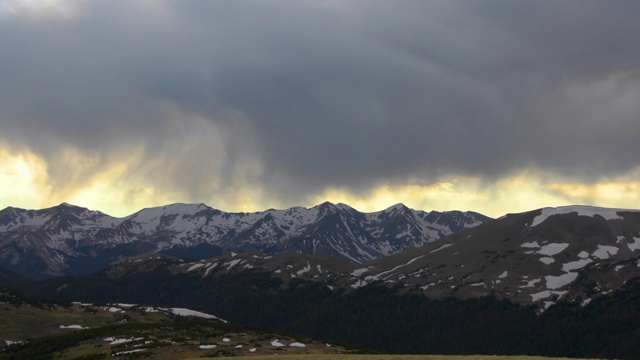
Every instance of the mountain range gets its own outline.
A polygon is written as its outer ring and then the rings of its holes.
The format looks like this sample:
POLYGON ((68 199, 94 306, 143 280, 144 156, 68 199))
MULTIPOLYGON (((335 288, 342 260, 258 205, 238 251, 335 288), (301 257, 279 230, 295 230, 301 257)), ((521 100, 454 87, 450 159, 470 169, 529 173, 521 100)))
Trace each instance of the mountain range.
MULTIPOLYGON (((248 252, 230 251, 210 258, 195 260, 159 253, 123 260, 89 276, 71 276, 32 281, 6 270, 0 271, 0 284, 13 287, 32 295, 91 302, 107 301, 187 307, 214 314, 237 324, 302 334, 384 351, 455 354, 522 354, 556 356, 634 359, 640 355, 640 344, 635 340, 640 334, 640 211, 579 206, 566 206, 506 215, 472 227, 460 227, 435 241, 372 260, 360 262, 348 261, 343 257, 308 254, 296 251, 248 252)), ((403 207, 397 206, 378 213, 363 215, 376 218, 393 218, 403 207)))
POLYGON ((269 210, 251 213, 229 213, 200 204, 172 204, 160 207, 144 209, 123 218, 118 218, 65 203, 43 210, 28 210, 10 207, 0 210, 0 265, 25 276, 39 278, 75 274, 88 274, 124 260, 159 253, 195 259, 202 259, 230 252, 242 252, 259 251, 270 255, 286 251, 334 257, 360 263, 397 253, 405 249, 420 246, 461 230, 479 225, 491 219, 478 213, 457 211, 441 212, 427 212, 414 210, 399 204, 379 212, 362 213, 346 205, 326 202, 312 208, 294 207, 283 210, 269 210))
POLYGON ((543 311, 559 301, 579 301, 583 305, 588 304, 592 299, 616 290, 640 277, 640 212, 578 206, 542 209, 518 214, 510 214, 476 227, 462 230, 434 242, 364 263, 356 263, 337 258, 293 252, 281 252, 274 255, 257 252, 242 253, 230 252, 213 258, 189 261, 167 255, 157 255, 124 261, 106 270, 105 276, 113 278, 161 270, 172 276, 184 276, 197 282, 250 272, 260 272, 287 285, 293 280, 315 282, 334 291, 349 292, 369 285, 395 287, 403 293, 415 293, 434 299, 450 297, 465 299, 489 296, 508 299, 527 306, 534 305, 543 311))

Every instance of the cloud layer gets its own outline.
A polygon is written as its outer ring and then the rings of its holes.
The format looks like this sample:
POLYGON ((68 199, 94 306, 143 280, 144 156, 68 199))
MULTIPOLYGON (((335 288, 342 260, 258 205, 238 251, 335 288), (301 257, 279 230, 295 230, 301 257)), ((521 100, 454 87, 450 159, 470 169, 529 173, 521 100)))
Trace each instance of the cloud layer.
POLYGON ((30 156, 45 164, 40 176, 46 177, 47 192, 57 200, 89 188, 102 193, 120 188, 122 201, 146 194, 157 201, 204 201, 214 206, 287 205, 309 202, 333 191, 364 199, 383 187, 421 186, 425 189, 455 178, 489 187, 523 174, 537 174, 532 181, 546 181, 557 194, 567 184, 592 184, 631 178, 640 165, 640 22, 640 3, 622 0, 613 4, 595 1, 534 2, 492 1, 238 1, 216 2, 188 1, 48 1, 0 0, 0 145, 8 154, 30 156))

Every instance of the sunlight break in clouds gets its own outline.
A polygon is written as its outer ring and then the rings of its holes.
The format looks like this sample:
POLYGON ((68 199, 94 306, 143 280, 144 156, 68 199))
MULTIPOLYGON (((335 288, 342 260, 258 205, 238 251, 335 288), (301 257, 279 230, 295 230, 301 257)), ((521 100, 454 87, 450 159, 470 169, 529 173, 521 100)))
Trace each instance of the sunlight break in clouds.
POLYGON ((551 191, 566 198, 571 203, 576 203, 607 207, 638 209, 640 202, 640 182, 635 179, 640 178, 640 168, 632 172, 630 176, 616 178, 592 184, 575 183, 555 183, 548 186, 551 191))
POLYGON ((175 202, 201 202, 224 211, 261 211, 271 207, 285 208, 296 205, 313 206, 325 201, 342 202, 364 212, 379 211, 397 203, 403 203, 411 208, 423 210, 471 210, 495 217, 503 215, 506 208, 510 212, 521 212, 543 207, 576 204, 593 204, 601 206, 636 208, 640 198, 640 183, 621 178, 616 181, 588 184, 551 182, 539 176, 524 172, 498 181, 489 185, 477 178, 461 177, 451 178, 435 184, 389 185, 379 186, 363 194, 357 195, 344 190, 332 189, 310 197, 305 203, 299 204, 269 196, 259 184, 248 180, 256 169, 248 169, 237 178, 238 184, 233 188, 221 188, 214 191, 210 197, 198 201, 179 189, 169 190, 151 179, 127 176, 127 172, 136 164, 136 156, 107 167, 76 186, 53 192, 45 161, 28 152, 18 153, 0 149, 0 207, 13 206, 28 208, 43 208, 67 202, 94 210, 99 210, 114 216, 127 216, 145 207, 160 206, 175 202))
POLYGON ((17 207, 38 208, 46 204, 50 191, 50 187, 46 181, 46 164, 40 159, 28 153, 11 153, 0 148, 0 207, 13 206, 17 207))
POLYGON ((525 172, 519 174, 499 180, 492 184, 488 184, 477 178, 463 177, 452 178, 442 182, 430 185, 408 185, 380 186, 361 196, 357 196, 337 189, 330 190, 314 198, 311 202, 319 202, 325 199, 334 202, 342 202, 352 206, 361 211, 373 212, 381 210, 397 203, 403 203, 409 207, 426 211, 435 210, 441 211, 456 210, 466 211, 471 210, 495 217, 504 215, 506 209, 510 212, 521 212, 543 207, 568 205, 570 201, 566 197, 549 190, 541 177, 525 172))
POLYGON ((46 162, 31 153, 12 153, 0 149, 0 208, 11 206, 32 209, 38 209, 57 205, 63 202, 86 207, 93 210, 99 210, 113 216, 125 216, 137 211, 144 207, 159 206, 182 200, 182 195, 158 190, 154 185, 145 180, 139 181, 128 181, 124 179, 123 174, 130 166, 125 162, 115 164, 93 175, 84 182, 74 182, 77 186, 61 188, 56 191, 51 190, 56 187, 51 184, 51 178, 48 173, 46 162), (136 185, 148 182, 148 186, 136 185))

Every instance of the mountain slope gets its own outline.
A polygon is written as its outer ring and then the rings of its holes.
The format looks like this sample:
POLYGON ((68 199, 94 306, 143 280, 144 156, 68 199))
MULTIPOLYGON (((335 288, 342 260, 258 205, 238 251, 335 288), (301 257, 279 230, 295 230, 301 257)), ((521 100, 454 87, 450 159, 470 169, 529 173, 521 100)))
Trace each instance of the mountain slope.
POLYGON ((344 204, 332 204, 327 202, 311 208, 294 207, 286 210, 269 210, 252 213, 226 213, 201 204, 173 204, 161 207, 145 209, 123 218, 115 218, 100 212, 65 204, 42 210, 26 210, 8 207, 0 212, 0 265, 24 275, 38 277, 91 273, 123 260, 159 252, 196 258, 205 258, 231 251, 243 252, 260 251, 271 254, 286 251, 332 256, 355 262, 363 262, 396 253, 410 247, 419 246, 465 228, 476 226, 491 219, 480 214, 469 212, 427 212, 412 210, 400 204, 376 213, 362 213, 344 204))
POLYGON ((360 285, 377 281, 401 284, 405 287, 432 297, 454 296, 464 298, 476 297, 491 294, 522 303, 540 303, 544 307, 548 307, 559 299, 588 301, 599 294, 616 290, 632 279, 640 276, 640 211, 610 209, 582 206, 570 206, 557 208, 547 208, 519 214, 511 214, 478 227, 456 233, 437 242, 368 263, 361 269, 361 274, 352 281, 360 285))
MULTIPOLYGON (((225 276, 251 270, 259 270, 287 283, 293 279, 303 279, 350 291, 372 284, 384 284, 397 287, 406 292, 422 294, 430 298, 456 297, 466 299, 490 295, 527 305, 537 305, 542 311, 560 300, 578 301, 584 304, 601 295, 621 288, 628 282, 640 277, 640 211, 574 206, 568 207, 540 209, 518 214, 510 214, 480 226, 460 231, 435 242, 362 264, 323 257, 292 253, 281 253, 274 256, 262 254, 226 254, 222 256, 193 262, 177 262, 170 267, 170 272, 205 278, 225 276)), ((138 265, 135 261, 122 263, 122 267, 133 267, 132 273, 138 265)))

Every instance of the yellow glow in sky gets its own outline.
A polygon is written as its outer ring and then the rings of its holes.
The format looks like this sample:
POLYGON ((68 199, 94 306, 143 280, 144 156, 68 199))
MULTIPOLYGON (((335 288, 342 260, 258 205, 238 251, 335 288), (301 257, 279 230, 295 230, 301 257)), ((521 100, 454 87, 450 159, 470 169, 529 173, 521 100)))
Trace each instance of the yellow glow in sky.
POLYGON ((14 206, 16 207, 35 208, 43 205, 43 200, 49 197, 50 188, 46 181, 46 164, 38 158, 26 153, 21 153, 13 154, 1 149, 0 150, 0 207, 14 206))
POLYGON ((490 216, 497 217, 509 212, 521 212, 543 207, 565 205, 570 204, 566 198, 552 193, 545 186, 541 185, 538 179, 527 174, 521 174, 497 182, 488 186, 478 179, 461 177, 449 179, 446 181, 430 185, 412 185, 382 186, 375 189, 365 196, 358 197, 343 191, 333 190, 319 196, 314 200, 331 199, 348 204, 362 211, 375 211, 383 209, 396 203, 402 203, 412 208, 428 211, 432 210, 445 211, 449 210, 474 211, 490 216))
MULTIPOLYGON (((297 205, 310 207, 326 201, 345 203, 363 212, 372 212, 381 210, 397 203, 403 203, 411 208, 423 210, 472 210, 494 217, 509 213, 527 211, 543 207, 579 204, 621 208, 637 208, 640 201, 640 182, 630 181, 636 176, 592 184, 547 182, 535 174, 524 172, 495 182, 488 185, 479 179, 464 177, 448 178, 434 184, 384 185, 373 189, 363 195, 355 195, 345 190, 331 189, 321 194, 309 196, 307 203, 290 204, 280 199, 270 199, 265 190, 246 181, 232 192, 221 189, 207 199, 189 199, 185 192, 161 190, 147 179, 128 179, 124 177, 130 164, 126 162, 115 163, 104 170, 92 173, 81 181, 71 176, 71 180, 77 183, 78 187, 66 187, 60 191, 54 192, 46 162, 30 153, 0 150, 0 208, 11 206, 23 208, 44 208, 65 202, 101 211, 114 216, 126 216, 146 207, 159 206, 175 202, 201 202, 224 211, 258 211, 273 207, 282 208, 297 205)), ((92 167, 91 159, 85 159, 83 166, 79 166, 79 173, 87 175, 92 167)), ((82 162, 77 156, 70 152, 69 159, 82 162)), ((135 162, 135 155, 128 160, 135 162)))

